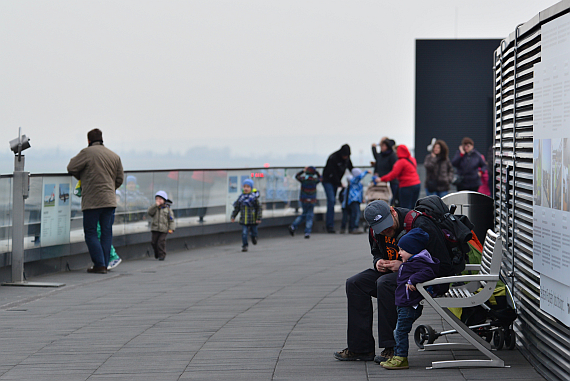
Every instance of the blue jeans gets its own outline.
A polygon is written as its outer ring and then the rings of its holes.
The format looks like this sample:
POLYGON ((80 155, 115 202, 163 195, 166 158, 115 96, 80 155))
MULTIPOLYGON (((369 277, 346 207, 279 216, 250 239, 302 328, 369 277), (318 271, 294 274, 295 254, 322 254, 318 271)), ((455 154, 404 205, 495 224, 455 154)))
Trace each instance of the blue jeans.
POLYGON ((351 217, 350 217, 351 215, 349 207, 347 207, 342 209, 342 215, 341 226, 341 230, 344 231, 347 225, 347 224, 351 217))
POLYGON ((291 226, 295 229, 305 220, 305 229, 304 234, 311 234, 312 230, 314 214, 314 204, 306 203, 302 203, 302 214, 295 219, 291 226))
POLYGON ((399 193, 400 207, 410 209, 414 209, 416 201, 418 200, 421 187, 421 183, 416 185, 407 187, 399 187, 399 193))
POLYGON ((107 208, 101 208, 85 210, 83 212, 83 224, 86 244, 88 248, 94 267, 108 267, 112 242, 112 228, 114 221, 115 211, 115 207, 109 207, 107 208), (100 239, 98 236, 97 228, 99 222, 101 233, 100 239))
POLYGON ((242 246, 248 246, 248 231, 252 232, 251 233, 251 237, 256 237, 258 236, 258 232, 257 225, 252 224, 250 225, 244 225, 246 224, 242 225, 242 246))
POLYGON ((422 315, 423 305, 419 304, 416 309, 410 306, 406 307, 397 306, 398 318, 396 328, 394 331, 394 337, 396 344, 394 348, 394 356, 408 357, 409 345, 408 336, 412 328, 413 323, 422 315))
POLYGON ((357 229, 360 221, 360 203, 356 201, 349 204, 350 213, 349 222, 349 231, 353 231, 353 230, 357 229))
POLYGON ((432 195, 436 195, 440 197, 441 198, 447 195, 448 193, 448 191, 437 191, 431 192, 426 189, 426 196, 432 195))
POLYGON ((327 201, 326 224, 327 230, 334 230, 334 208, 336 201, 336 197, 337 187, 330 183, 322 183, 326 195, 327 201))

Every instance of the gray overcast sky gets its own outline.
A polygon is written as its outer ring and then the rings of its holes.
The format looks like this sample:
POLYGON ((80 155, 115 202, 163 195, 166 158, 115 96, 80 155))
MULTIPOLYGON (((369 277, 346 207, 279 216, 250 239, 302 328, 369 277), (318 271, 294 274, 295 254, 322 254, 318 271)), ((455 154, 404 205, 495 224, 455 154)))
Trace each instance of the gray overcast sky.
POLYGON ((16 136, 18 125, 31 138, 33 148, 78 150, 86 145, 86 131, 96 127, 102 128, 106 145, 118 152, 141 150, 185 152, 193 146, 228 147, 233 151, 248 154, 311 152, 325 155, 349 142, 355 155, 363 151, 368 161, 370 143, 387 134, 401 143, 413 145, 414 101, 415 39, 438 38, 505 38, 520 24, 557 2, 553 0, 505 0, 339 1, 325 0, 281 1, 256 0, 232 1, 201 0, 197 1, 24 1, 0 0, 0 119, 2 135, 6 142, 16 136))

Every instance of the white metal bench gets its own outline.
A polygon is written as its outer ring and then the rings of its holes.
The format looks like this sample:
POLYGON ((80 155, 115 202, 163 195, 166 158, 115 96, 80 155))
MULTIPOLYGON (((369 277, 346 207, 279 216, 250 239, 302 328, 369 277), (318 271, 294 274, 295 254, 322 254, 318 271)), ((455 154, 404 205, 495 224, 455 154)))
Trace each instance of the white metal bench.
POLYGON ((502 239, 489 229, 484 241, 481 264, 466 265, 466 270, 479 271, 476 275, 462 275, 437 278, 424 283, 419 283, 415 286, 429 305, 463 337, 467 340, 469 344, 457 343, 447 343, 425 344, 423 350, 464 349, 477 349, 489 359, 483 359, 440 361, 432 362, 432 368, 471 367, 504 367, 504 361, 495 355, 491 350, 491 345, 470 329, 447 308, 453 307, 462 308, 482 305, 491 297, 499 279, 499 275, 502 258, 502 239), (465 283, 465 286, 452 287, 444 296, 433 298, 426 289, 427 287, 442 284, 449 284, 451 283, 465 283), (481 288, 478 293, 473 292, 481 288))

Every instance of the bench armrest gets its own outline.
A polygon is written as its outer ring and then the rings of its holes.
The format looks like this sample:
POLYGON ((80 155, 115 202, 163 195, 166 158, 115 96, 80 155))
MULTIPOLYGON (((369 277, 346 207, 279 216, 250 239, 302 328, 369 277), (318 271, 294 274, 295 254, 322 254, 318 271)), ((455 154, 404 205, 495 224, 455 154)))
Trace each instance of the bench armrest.
POLYGON ((427 287, 427 286, 459 282, 485 281, 499 281, 499 275, 481 274, 475 274, 473 275, 463 275, 444 277, 436 278, 432 280, 423 283, 419 283, 415 286, 427 287))

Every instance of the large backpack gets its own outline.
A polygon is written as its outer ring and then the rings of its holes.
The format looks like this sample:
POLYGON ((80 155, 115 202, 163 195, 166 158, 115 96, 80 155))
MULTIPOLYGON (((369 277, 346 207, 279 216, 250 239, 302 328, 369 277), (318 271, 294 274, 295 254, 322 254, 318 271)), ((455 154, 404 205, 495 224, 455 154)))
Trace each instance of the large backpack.
POLYGON ((471 249, 468 243, 473 237, 472 230, 474 226, 466 215, 454 215, 440 197, 435 195, 431 195, 420 199, 416 202, 415 209, 408 212, 405 217, 404 222, 404 230, 407 232, 412 229, 414 221, 421 216, 425 216, 431 219, 441 231, 445 240, 448 251, 452 260, 452 264, 457 273, 461 272, 465 266, 466 255, 471 249))

